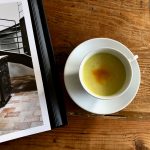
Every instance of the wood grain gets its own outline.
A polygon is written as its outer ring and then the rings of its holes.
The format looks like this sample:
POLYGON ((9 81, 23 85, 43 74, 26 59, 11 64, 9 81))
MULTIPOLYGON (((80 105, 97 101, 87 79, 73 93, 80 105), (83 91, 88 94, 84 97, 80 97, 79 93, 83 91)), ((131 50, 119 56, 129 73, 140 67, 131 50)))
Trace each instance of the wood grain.
POLYGON ((31 136, 13 141, 1 144, 0 149, 10 150, 14 149, 15 150, 19 149, 24 150, 28 149, 45 150, 51 149, 54 150, 72 150, 70 149, 79 150, 91 150, 95 149, 102 150, 106 149, 107 150, 148 150, 149 148, 150 130, 149 121, 130 121, 114 119, 104 119, 98 116, 96 117, 75 116, 71 116, 67 119, 69 119, 69 125, 66 127, 58 129, 48 132, 37 135, 31 136))
MULTIPOLYGON (((126 0, 124 1, 119 0, 115 1, 109 1, 88 0, 84 1, 76 0, 72 1, 66 0, 61 0, 57 1, 53 0, 50 2, 45 1, 45 8, 51 33, 53 43, 56 55, 56 59, 58 60, 58 67, 60 64, 60 72, 63 73, 63 67, 66 60, 64 59, 60 61, 61 55, 64 54, 67 56, 78 44, 88 39, 96 37, 105 37, 112 38, 121 42, 127 46, 133 53, 139 55, 139 62, 141 70, 141 84, 140 89, 135 99, 132 104, 121 112, 120 113, 126 116, 135 116, 135 118, 139 118, 134 114, 140 114, 139 119, 142 114, 142 118, 145 117, 145 113, 150 113, 150 104, 149 106, 150 94, 150 57, 149 53, 150 45, 150 28, 150 19, 149 2, 148 0, 142 1, 141 0, 131 1, 126 0)), ((60 75, 63 76, 63 74, 60 75)))
POLYGON ((91 150, 95 149, 102 150, 146 150, 150 149, 150 0, 144 0, 100 0, 44 0, 44 5, 54 47, 57 63, 60 73, 61 84, 65 99, 67 109, 69 125, 65 127, 48 132, 1 144, 0 149, 13 150, 23 150, 28 149, 45 150, 49 149, 54 150, 84 150, 82 149, 91 150), (84 111, 74 104, 66 92, 63 81, 63 71, 66 60, 73 49, 80 43, 88 39, 97 37, 105 37, 112 38, 121 42, 127 46, 133 53, 139 55, 139 62, 141 70, 141 85, 137 95, 133 102, 125 109, 115 114, 104 116, 95 115, 84 111))

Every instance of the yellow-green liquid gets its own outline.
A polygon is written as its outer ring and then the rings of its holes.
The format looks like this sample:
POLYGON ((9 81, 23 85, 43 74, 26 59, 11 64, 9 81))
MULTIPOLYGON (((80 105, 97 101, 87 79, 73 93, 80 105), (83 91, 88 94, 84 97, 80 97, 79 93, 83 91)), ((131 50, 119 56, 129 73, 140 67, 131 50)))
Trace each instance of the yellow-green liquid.
POLYGON ((105 53, 99 53, 90 57, 85 63, 83 67, 83 69, 82 78, 85 85, 91 92, 99 96, 110 96, 118 92, 122 87, 125 81, 126 77, 126 73, 125 68, 122 62, 115 56, 111 54, 105 53))

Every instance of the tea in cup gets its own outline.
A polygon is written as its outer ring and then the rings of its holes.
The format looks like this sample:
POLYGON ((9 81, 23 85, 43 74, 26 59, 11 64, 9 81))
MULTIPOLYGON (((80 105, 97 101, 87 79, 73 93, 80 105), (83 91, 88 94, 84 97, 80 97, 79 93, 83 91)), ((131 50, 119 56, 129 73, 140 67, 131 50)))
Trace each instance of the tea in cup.
POLYGON ((87 55, 86 55, 81 64, 79 70, 79 78, 82 85, 85 90, 91 95, 98 98, 103 99, 111 99, 121 95, 122 94, 127 90, 130 84, 132 77, 132 71, 131 66, 132 60, 130 60, 120 52, 116 50, 105 48, 107 49, 102 49, 92 52, 87 55))

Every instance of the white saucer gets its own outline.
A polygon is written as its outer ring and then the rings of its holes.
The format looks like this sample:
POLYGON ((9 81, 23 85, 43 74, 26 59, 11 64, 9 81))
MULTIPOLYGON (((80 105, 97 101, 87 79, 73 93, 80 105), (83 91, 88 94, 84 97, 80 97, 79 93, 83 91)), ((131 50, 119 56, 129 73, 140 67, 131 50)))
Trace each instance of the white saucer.
POLYGON ((131 66, 133 70, 133 79, 135 80, 132 80, 130 86, 126 92, 122 95, 121 96, 114 99, 108 100, 99 99, 92 96, 87 93, 83 88, 79 80, 79 68, 81 63, 83 59, 87 54, 93 50, 95 50, 103 48, 107 48, 114 49, 120 51, 122 51, 131 60, 134 56, 130 50, 125 46, 119 42, 111 39, 105 38, 95 38, 97 39, 92 39, 84 42, 82 43, 74 49, 68 58, 67 62, 66 63, 64 73, 64 77, 65 85, 69 95, 76 104, 85 110, 86 110, 93 113, 100 114, 110 114, 119 111, 127 106, 133 100, 136 95, 139 88, 141 78, 140 73, 140 69, 137 61, 136 60, 132 62, 131 66))

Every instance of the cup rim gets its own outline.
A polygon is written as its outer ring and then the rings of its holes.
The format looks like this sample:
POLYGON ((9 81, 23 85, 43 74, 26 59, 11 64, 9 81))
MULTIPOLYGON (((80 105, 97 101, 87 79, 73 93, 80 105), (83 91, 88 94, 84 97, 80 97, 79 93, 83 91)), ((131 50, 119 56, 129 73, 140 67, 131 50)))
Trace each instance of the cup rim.
MULTIPOLYGON (((84 57, 81 62, 79 69, 79 79, 82 86, 86 92, 90 94, 90 95, 96 97, 94 98, 103 99, 107 99, 105 100, 110 99, 114 99, 121 96, 122 95, 127 91, 131 83, 132 77, 133 77, 133 73, 132 64, 131 66, 132 61, 130 61, 130 59, 126 57, 123 53, 113 48, 108 48, 107 47, 97 50, 95 50, 89 53, 85 56, 84 57), (105 49, 109 49, 117 52, 121 54, 127 61, 129 65, 131 72, 131 74, 129 82, 126 88, 121 92, 116 95, 105 96, 101 96, 96 94, 88 89, 82 80, 82 68, 85 62, 91 57, 96 54, 101 52, 101 51, 105 49)), ((133 58, 134 60, 134 57, 133 58)))

